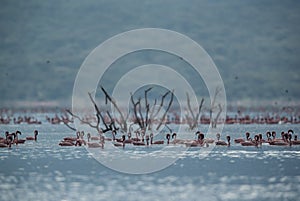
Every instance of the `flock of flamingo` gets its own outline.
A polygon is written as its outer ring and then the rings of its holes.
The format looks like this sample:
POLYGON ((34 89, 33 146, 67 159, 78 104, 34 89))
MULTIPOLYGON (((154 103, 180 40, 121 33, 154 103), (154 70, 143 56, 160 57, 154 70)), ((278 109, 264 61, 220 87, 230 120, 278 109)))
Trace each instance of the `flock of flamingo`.
POLYGON ((34 136, 28 136, 24 139, 19 139, 18 135, 21 135, 21 133, 18 129, 17 131, 13 133, 9 133, 7 130, 5 133, 5 139, 4 137, 0 137, 0 148, 4 148, 6 147, 11 148, 12 145, 24 144, 26 140, 27 141, 37 141, 38 131, 39 130, 34 130, 34 136))
MULTIPOLYGON (((205 138, 205 135, 199 131, 195 132, 196 139, 177 139, 177 134, 175 133, 171 134, 169 133, 165 135, 165 140, 159 140, 155 141, 153 133, 147 135, 143 132, 135 131, 135 137, 132 137, 130 132, 127 136, 123 134, 120 138, 115 137, 117 135, 116 131, 112 131, 112 138, 108 138, 103 135, 97 136, 93 136, 89 133, 87 133, 87 142, 84 138, 85 134, 82 130, 81 132, 78 131, 76 137, 66 137, 58 144, 61 146, 79 146, 86 145, 90 148, 104 148, 105 141, 110 141, 114 146, 121 147, 125 148, 125 145, 142 146, 149 146, 166 144, 169 145, 184 145, 188 147, 206 147, 214 143, 218 146, 231 146, 231 139, 230 135, 226 136, 226 141, 220 140, 221 136, 218 132, 215 139, 211 138, 205 138)), ((243 146, 253 146, 258 147, 264 144, 275 146, 285 146, 300 145, 300 141, 298 141, 298 137, 291 129, 286 132, 282 131, 281 134, 281 138, 276 138, 276 131, 269 132, 271 131, 266 132, 266 139, 263 139, 263 134, 256 134, 253 139, 250 137, 250 133, 246 131, 245 138, 240 138, 234 139, 234 143, 243 146)))
MULTIPOLYGON (((211 138, 205 138, 205 135, 198 130, 195 134, 195 139, 177 139, 177 134, 175 133, 171 134, 169 133, 165 135, 165 140, 154 140, 154 134, 147 135, 143 132, 135 131, 135 137, 132 137, 130 131, 127 135, 123 135, 119 138, 116 137, 117 133, 114 129, 111 133, 112 134, 112 138, 105 137, 104 135, 97 136, 93 136, 89 133, 87 133, 86 138, 87 140, 84 139, 85 134, 84 131, 77 131, 76 137, 64 137, 62 141, 58 143, 61 146, 87 146, 90 148, 104 148, 105 141, 110 141, 114 146, 119 147, 125 147, 125 145, 142 146, 146 146, 161 145, 165 144, 170 145, 184 145, 188 147, 206 147, 214 143, 218 146, 231 146, 231 138, 228 134, 226 137, 226 141, 220 140, 221 136, 218 132, 215 139, 211 138)), ((234 143, 243 146, 253 146, 258 147, 264 144, 274 146, 285 146, 300 145, 297 134, 294 134, 294 131, 290 129, 286 132, 282 131, 281 134, 281 138, 276 138, 276 131, 269 132, 271 131, 266 132, 266 139, 264 139, 262 134, 255 134, 252 140, 249 132, 245 132, 245 138, 238 138, 234 139, 234 143)), ((5 137, 0 137, 0 148, 6 148, 4 147, 10 148, 14 145, 23 144, 27 141, 37 141, 38 130, 34 130, 34 136, 28 136, 24 139, 19 139, 20 131, 17 131, 13 133, 5 132, 5 137)))

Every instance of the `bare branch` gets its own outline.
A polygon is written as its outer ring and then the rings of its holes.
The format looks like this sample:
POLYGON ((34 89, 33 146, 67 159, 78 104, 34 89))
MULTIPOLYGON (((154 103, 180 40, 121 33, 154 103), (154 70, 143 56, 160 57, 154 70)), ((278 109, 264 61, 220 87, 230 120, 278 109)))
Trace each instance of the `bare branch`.
POLYGON ((66 113, 67 112, 72 116, 75 118, 77 118, 81 123, 86 124, 93 128, 96 128, 98 130, 97 124, 96 126, 91 124, 90 122, 86 121, 77 115, 73 114, 70 110, 66 109, 66 113))
POLYGON ((105 99, 106 101, 105 101, 107 105, 107 99, 108 100, 112 103, 114 107, 118 112, 120 116, 121 120, 121 126, 124 131, 127 132, 127 124, 123 114, 119 108, 115 100, 113 100, 111 96, 107 93, 105 89, 101 86, 101 89, 105 95, 106 98, 105 99))
POLYGON ((146 89, 144 93, 145 95, 145 103, 146 111, 145 120, 146 118, 145 123, 145 127, 147 128, 149 122, 148 121, 149 107, 150 107, 148 103, 147 94, 152 88, 151 86, 149 89, 148 87, 147 91, 146 89))
POLYGON ((186 115, 185 116, 187 123, 188 124, 190 129, 192 130, 193 128, 193 122, 192 118, 189 117, 191 116, 186 115))
POLYGON ((200 106, 199 104, 198 112, 195 119, 194 120, 194 125, 195 123, 194 128, 197 127, 197 126, 199 119, 200 114, 203 106, 204 100, 204 98, 202 98, 201 101, 200 106))
POLYGON ((142 130, 145 126, 144 120, 141 109, 141 98, 139 98, 137 104, 138 102, 138 107, 140 122, 142 126, 141 128, 142 130))
POLYGON ((216 127, 216 125, 220 116, 221 112, 222 112, 222 108, 221 104, 218 104, 219 108, 219 110, 214 120, 213 128, 214 127, 216 127))
POLYGON ((64 124, 69 128, 74 131, 76 131, 76 129, 75 128, 70 126, 69 124, 63 121, 64 124))
MULTIPOLYGON (((171 95, 171 97, 167 108, 164 113, 162 118, 161 119, 159 124, 156 129, 157 131, 159 129, 163 122, 165 118, 165 117, 169 110, 172 104, 174 96, 174 90, 172 90, 171 95)), ((165 96, 169 94, 171 92, 169 91, 167 92, 165 96)))
POLYGON ((137 114, 137 105, 140 103, 136 102, 138 103, 135 103, 133 98, 133 94, 131 92, 131 101, 133 105, 134 114, 135 118, 135 121, 137 121, 141 129, 142 127, 142 126, 139 116, 137 114))
POLYGON ((159 113, 164 103, 164 100, 166 96, 171 92, 169 91, 168 91, 162 96, 160 105, 158 109, 154 115, 153 114, 152 118, 155 118, 159 113))
POLYGON ((110 114, 108 110, 107 113, 108 117, 109 115, 110 121, 110 128, 112 129, 111 125, 112 127, 113 125, 113 130, 119 130, 119 128, 116 128, 115 123, 115 121, 110 114))

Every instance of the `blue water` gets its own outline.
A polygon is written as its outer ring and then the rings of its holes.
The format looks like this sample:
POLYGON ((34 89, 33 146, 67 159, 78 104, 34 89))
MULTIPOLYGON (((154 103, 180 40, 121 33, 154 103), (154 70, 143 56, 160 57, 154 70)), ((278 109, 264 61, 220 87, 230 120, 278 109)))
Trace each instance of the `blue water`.
MULTIPOLYGON (((94 159, 84 147, 61 147, 57 145, 64 136, 70 136, 75 134, 63 125, 51 125, 45 122, 41 125, 1 125, 0 130, 2 137, 6 130, 10 131, 21 130, 23 134, 20 138, 33 135, 33 129, 39 129, 38 142, 27 141, 22 145, 14 146, 10 149, 4 148, 0 149, 0 200, 96 200, 137 200, 141 201, 168 200, 198 200, 206 200, 210 201, 221 200, 297 200, 300 195, 300 146, 284 147, 269 146, 265 145, 260 148, 239 146, 232 143, 232 147, 215 147, 209 155, 203 159, 198 158, 200 148, 192 148, 186 152, 171 166, 155 173, 140 175, 132 175, 117 172, 104 166, 94 159)), ((225 125, 223 132, 223 136, 230 134, 232 139, 243 136, 246 131, 253 133, 264 133, 269 130, 279 133, 283 130, 293 129, 295 133, 300 134, 300 125, 293 125, 225 125)))

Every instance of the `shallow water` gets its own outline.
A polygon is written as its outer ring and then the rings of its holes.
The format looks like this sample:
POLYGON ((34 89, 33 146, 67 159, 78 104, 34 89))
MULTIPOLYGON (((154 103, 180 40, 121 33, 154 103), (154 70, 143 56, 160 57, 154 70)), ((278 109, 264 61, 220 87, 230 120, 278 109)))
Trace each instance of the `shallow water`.
MULTIPOLYGON (((244 147, 234 144, 230 147, 215 147, 206 158, 199 157, 199 148, 192 148, 185 152, 180 153, 179 159, 169 167, 155 173, 138 175, 125 174, 107 168, 94 159, 89 151, 83 147, 61 147, 57 145, 64 136, 71 136, 75 134, 63 125, 52 125, 44 123, 40 125, 0 125, 2 135, 7 130, 12 132, 18 129, 24 133, 18 138, 25 138, 25 136, 33 135, 33 129, 39 129, 38 142, 27 141, 22 145, 14 146, 10 149, 4 148, 0 149, 0 200, 140 200, 207 200, 211 201, 218 200, 297 200, 300 195, 300 146, 284 147, 279 147, 264 145, 260 148, 250 147, 244 147)), ((300 125, 225 125, 223 132, 223 136, 230 134, 232 139, 243 136, 246 131, 253 133, 264 133, 268 130, 275 130, 278 134, 283 130, 293 129, 295 133, 300 134, 300 125)), ((125 147, 124 152, 150 152, 155 149, 125 147)), ((172 154, 166 150, 165 155, 172 154)))

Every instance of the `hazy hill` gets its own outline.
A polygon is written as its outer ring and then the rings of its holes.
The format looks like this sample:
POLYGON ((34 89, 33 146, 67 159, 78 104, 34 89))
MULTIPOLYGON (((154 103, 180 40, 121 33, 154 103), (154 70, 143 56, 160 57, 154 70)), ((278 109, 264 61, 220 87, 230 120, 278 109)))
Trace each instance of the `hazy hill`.
MULTIPOLYGON (((169 29, 185 34, 203 46, 213 59, 218 67, 225 84, 228 100, 254 99, 263 100, 300 100, 299 86, 300 82, 300 43, 300 1, 269 1, 265 0, 243 1, 198 1, 194 0, 186 1, 177 0, 171 1, 141 1, 137 0, 123 1, 100 1, 96 0, 84 2, 79 0, 67 1, 54 0, 50 1, 31 1, 11 0, 1 1, 0 14, 0 66, 1 72, 0 76, 1 84, 0 88, 1 100, 0 104, 8 101, 23 100, 43 101, 48 100, 70 100, 74 79, 81 64, 89 52, 105 40, 116 34, 133 29, 147 27, 153 27, 169 29)), ((135 57, 140 59, 145 57, 135 57)))

